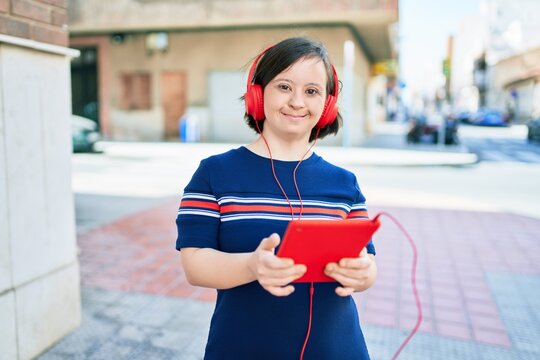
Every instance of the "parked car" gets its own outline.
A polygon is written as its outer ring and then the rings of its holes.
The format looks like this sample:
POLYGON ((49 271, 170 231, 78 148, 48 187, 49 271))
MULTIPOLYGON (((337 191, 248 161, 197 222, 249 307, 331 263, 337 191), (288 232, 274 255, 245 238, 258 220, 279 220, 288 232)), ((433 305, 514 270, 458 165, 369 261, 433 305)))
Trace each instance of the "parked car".
POLYGON ((473 125, 484 126, 496 126, 501 127, 508 126, 508 120, 506 116, 500 111, 491 109, 481 109, 473 116, 472 123, 473 125))
POLYGON ((471 112, 467 111, 461 111, 459 112, 454 114, 453 117, 455 120, 461 123, 469 124, 472 123, 473 115, 475 115, 471 112))
POLYGON ((444 145, 455 145, 459 143, 457 130, 459 122, 452 117, 448 117, 443 120, 441 116, 437 121, 429 121, 429 119, 422 115, 410 119, 410 128, 406 135, 406 139, 407 143, 417 144, 418 143, 431 143, 438 144, 440 123, 444 123, 445 128, 444 137, 444 145))
POLYGON ((72 115, 71 118, 72 140, 73 148, 73 152, 90 152, 94 151, 94 146, 97 141, 101 138, 98 128, 97 123, 93 120, 76 115, 72 115))
POLYGON ((528 133, 527 136, 528 141, 533 142, 531 141, 536 141, 540 142, 540 116, 539 118, 532 120, 530 120, 527 124, 528 133))

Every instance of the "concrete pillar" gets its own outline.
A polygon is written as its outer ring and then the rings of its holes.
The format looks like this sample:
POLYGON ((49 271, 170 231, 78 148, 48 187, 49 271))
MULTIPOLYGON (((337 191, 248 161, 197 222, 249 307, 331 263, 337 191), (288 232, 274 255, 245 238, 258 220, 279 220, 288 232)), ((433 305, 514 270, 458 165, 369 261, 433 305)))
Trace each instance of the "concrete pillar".
POLYGON ((70 58, 78 53, 64 47, 0 34, 0 359, 5 360, 33 358, 59 340, 79 325, 81 318, 79 268, 77 259, 73 196, 71 188, 71 136, 70 115, 71 109, 70 58))

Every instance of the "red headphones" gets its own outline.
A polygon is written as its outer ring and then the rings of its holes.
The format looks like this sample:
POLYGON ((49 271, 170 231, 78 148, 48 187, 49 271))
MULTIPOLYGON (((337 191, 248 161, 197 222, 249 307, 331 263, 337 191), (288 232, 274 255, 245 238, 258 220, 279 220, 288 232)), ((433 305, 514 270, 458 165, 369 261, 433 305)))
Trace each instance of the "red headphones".
MULTIPOLYGON (((255 121, 265 120, 263 94, 263 87, 259 84, 254 84, 254 74, 260 59, 273 46, 270 46, 258 55, 251 67, 248 78, 247 89, 244 98, 245 99, 246 113, 252 116, 255 121)), ((322 128, 334 122, 338 113, 337 98, 338 100, 338 79, 336 71, 333 65, 331 65, 332 67, 334 79, 334 88, 332 93, 327 96, 321 117, 316 125, 317 128, 322 128)))

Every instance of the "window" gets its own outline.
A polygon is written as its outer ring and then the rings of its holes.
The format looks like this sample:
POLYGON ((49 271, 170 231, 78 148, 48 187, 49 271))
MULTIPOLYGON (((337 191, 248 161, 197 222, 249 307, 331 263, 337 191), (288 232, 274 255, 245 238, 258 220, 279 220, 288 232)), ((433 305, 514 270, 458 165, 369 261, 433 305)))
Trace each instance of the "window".
POLYGON ((120 87, 119 108, 122 110, 148 110, 151 108, 150 97, 150 85, 151 77, 149 73, 144 73, 138 72, 136 73, 124 73, 120 74, 120 87))

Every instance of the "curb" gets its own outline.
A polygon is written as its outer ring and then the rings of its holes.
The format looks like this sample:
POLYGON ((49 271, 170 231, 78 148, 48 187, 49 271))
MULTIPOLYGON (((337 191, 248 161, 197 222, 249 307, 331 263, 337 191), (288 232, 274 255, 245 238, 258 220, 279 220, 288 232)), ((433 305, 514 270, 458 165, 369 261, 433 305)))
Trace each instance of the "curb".
MULTIPOLYGON (((337 164, 353 166, 461 166, 476 164, 478 160, 477 154, 466 152, 455 152, 433 151, 365 147, 347 147, 317 146, 315 151, 324 158, 329 161, 337 164)), ((160 142, 123 142, 101 141, 96 144, 96 150, 112 157, 137 158, 151 158, 155 157, 166 158, 175 158, 188 156, 192 159, 200 159, 238 147, 243 144, 227 143, 182 143, 160 142)))

